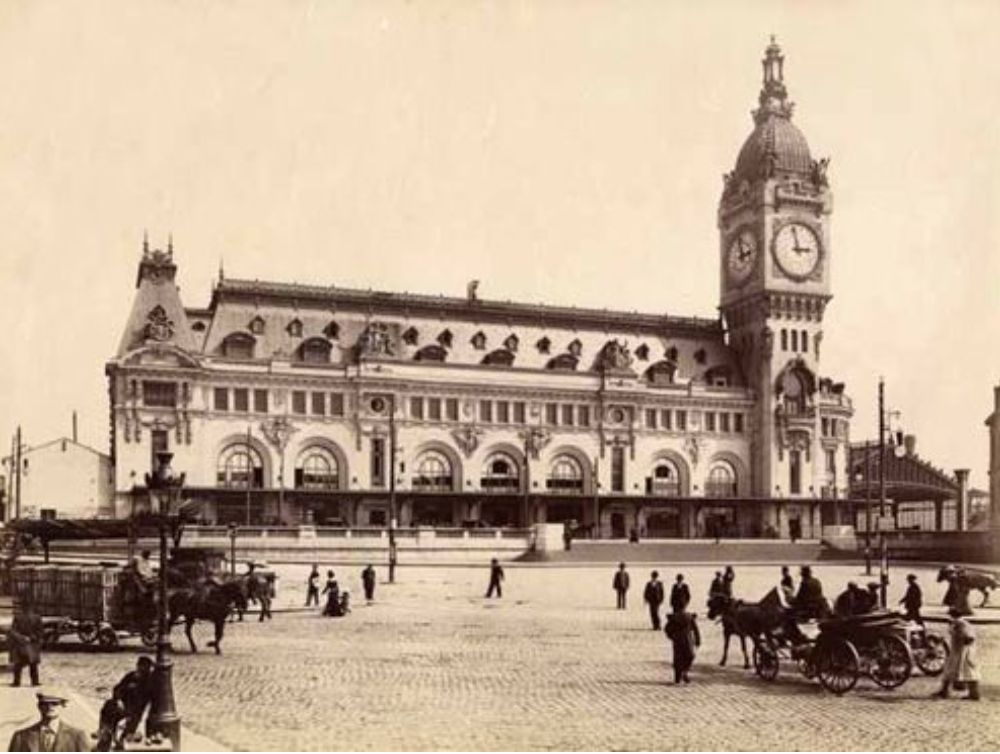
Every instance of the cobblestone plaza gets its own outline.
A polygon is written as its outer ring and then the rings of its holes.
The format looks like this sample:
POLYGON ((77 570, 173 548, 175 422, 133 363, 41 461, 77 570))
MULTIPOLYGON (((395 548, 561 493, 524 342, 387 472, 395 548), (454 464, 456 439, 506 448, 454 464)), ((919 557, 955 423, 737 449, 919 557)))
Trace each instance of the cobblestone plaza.
MULTIPOLYGON (((682 570, 690 583, 704 641, 688 687, 670 683, 669 648, 662 633, 652 631, 640 595, 652 565, 632 566, 628 610, 616 612, 611 584, 613 565, 597 567, 507 567, 503 599, 485 600, 486 568, 400 568, 395 586, 379 583, 373 606, 362 603, 359 567, 336 567, 338 579, 355 600, 352 614, 342 619, 321 618, 317 612, 278 611, 272 622, 229 625, 220 658, 205 646, 211 631, 201 624, 195 634, 203 652, 190 656, 181 632, 175 629, 175 692, 185 726, 232 749, 334 750, 695 750, 995 750, 1000 748, 1000 691, 995 684, 1000 664, 1000 626, 979 626, 979 658, 985 683, 983 702, 930 700, 937 683, 917 674, 895 692, 883 692, 863 678, 854 691, 839 699, 801 676, 792 665, 784 665, 777 681, 770 684, 743 670, 738 647, 731 647, 730 665, 720 669, 722 629, 704 619, 704 600, 715 565, 659 567, 667 584, 682 570)), ((119 653, 55 651, 46 655, 44 668, 96 705, 141 651, 134 640, 119 653)), ((737 565, 736 594, 758 599, 777 581, 778 566, 737 565)), ((299 607, 304 601, 305 566, 280 566, 277 607, 299 607)), ((836 596, 848 579, 865 580, 858 566, 820 565, 815 568, 828 596, 836 596)), ((930 569, 917 569, 930 610, 940 612, 941 588, 930 569)), ((889 600, 901 598, 904 572, 894 568, 889 600)))

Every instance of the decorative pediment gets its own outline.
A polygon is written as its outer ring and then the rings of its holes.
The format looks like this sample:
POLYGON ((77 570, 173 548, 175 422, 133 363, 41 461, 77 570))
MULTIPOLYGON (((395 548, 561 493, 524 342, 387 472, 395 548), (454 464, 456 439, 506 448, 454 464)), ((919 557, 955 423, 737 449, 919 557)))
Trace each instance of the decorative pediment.
POLYGON ((650 351, 649 346, 645 344, 642 344, 635 349, 635 357, 639 360, 644 361, 648 360, 650 351))
POLYGON ((437 338, 437 342, 444 348, 451 348, 453 343, 453 335, 451 331, 446 329, 440 333, 437 338))
POLYGON ((416 345, 418 342, 419 334, 416 328, 411 326, 403 332, 402 337, 403 342, 408 345, 416 345))
POLYGON ((185 351, 170 344, 151 343, 136 349, 125 355, 122 360, 122 364, 132 366, 139 365, 187 368, 197 368, 201 366, 197 358, 185 351))
POLYGON ((287 332, 292 337, 302 337, 303 331, 303 324, 299 318, 294 318, 287 326, 287 332))
POLYGON ((506 338, 504 342, 504 346, 508 351, 513 352, 517 352, 519 345, 519 339, 515 334, 511 334, 506 338))
POLYGON ((550 354, 551 343, 550 339, 544 336, 536 342, 535 346, 539 353, 544 354, 550 354))
POLYGON ((265 333, 265 321, 261 316, 256 316, 249 322, 248 327, 249 331, 255 335, 259 335, 265 333))
POLYGON ((487 339, 485 335, 481 330, 473 335, 470 341, 473 346, 476 350, 485 350, 487 339))
POLYGON ((577 358, 581 357, 582 351, 582 344, 579 339, 575 339, 568 345, 567 349, 568 353, 577 358))

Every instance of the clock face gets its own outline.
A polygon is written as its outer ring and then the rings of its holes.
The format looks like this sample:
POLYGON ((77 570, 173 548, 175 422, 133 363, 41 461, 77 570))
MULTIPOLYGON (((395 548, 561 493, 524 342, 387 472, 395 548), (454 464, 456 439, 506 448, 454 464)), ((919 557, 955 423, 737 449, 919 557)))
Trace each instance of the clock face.
POLYGON ((745 229, 737 234, 730 243, 727 255, 727 263, 729 274, 734 281, 741 282, 747 278, 753 269, 757 255, 757 243, 756 238, 752 231, 745 229))
POLYGON ((816 232, 808 226, 801 223, 793 222, 782 226, 778 231, 773 241, 773 250, 775 258, 782 271, 792 278, 801 279, 809 277, 817 267, 820 257, 820 244, 816 232))

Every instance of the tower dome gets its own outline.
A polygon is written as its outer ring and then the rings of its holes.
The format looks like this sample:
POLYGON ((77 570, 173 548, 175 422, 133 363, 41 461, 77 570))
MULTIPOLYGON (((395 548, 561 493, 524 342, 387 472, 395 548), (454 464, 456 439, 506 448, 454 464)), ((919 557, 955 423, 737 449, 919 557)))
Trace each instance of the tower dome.
POLYGON ((809 176, 813 173, 814 165, 806 139, 799 129, 791 121, 793 105, 787 98, 787 93, 783 80, 783 55, 773 36, 763 59, 763 86, 759 96, 759 107, 753 114, 755 127, 742 146, 731 179, 727 183, 728 188, 738 188, 744 181, 751 183, 759 179, 766 179, 776 175, 793 173, 809 176))

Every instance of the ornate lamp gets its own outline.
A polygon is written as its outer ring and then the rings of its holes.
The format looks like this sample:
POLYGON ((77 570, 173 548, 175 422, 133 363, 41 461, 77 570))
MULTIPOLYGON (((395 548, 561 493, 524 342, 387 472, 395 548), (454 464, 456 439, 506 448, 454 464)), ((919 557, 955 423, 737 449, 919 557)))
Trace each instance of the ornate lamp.
POLYGON ((171 507, 179 498, 185 475, 175 475, 170 465, 173 454, 167 451, 161 451, 156 454, 157 465, 153 473, 145 475, 146 486, 150 497, 151 510, 157 512, 159 535, 159 586, 157 640, 152 699, 147 726, 150 731, 169 738, 173 751, 180 751, 181 731, 181 720, 177 712, 172 685, 172 663, 166 653, 170 649, 167 607, 167 537, 171 507))

